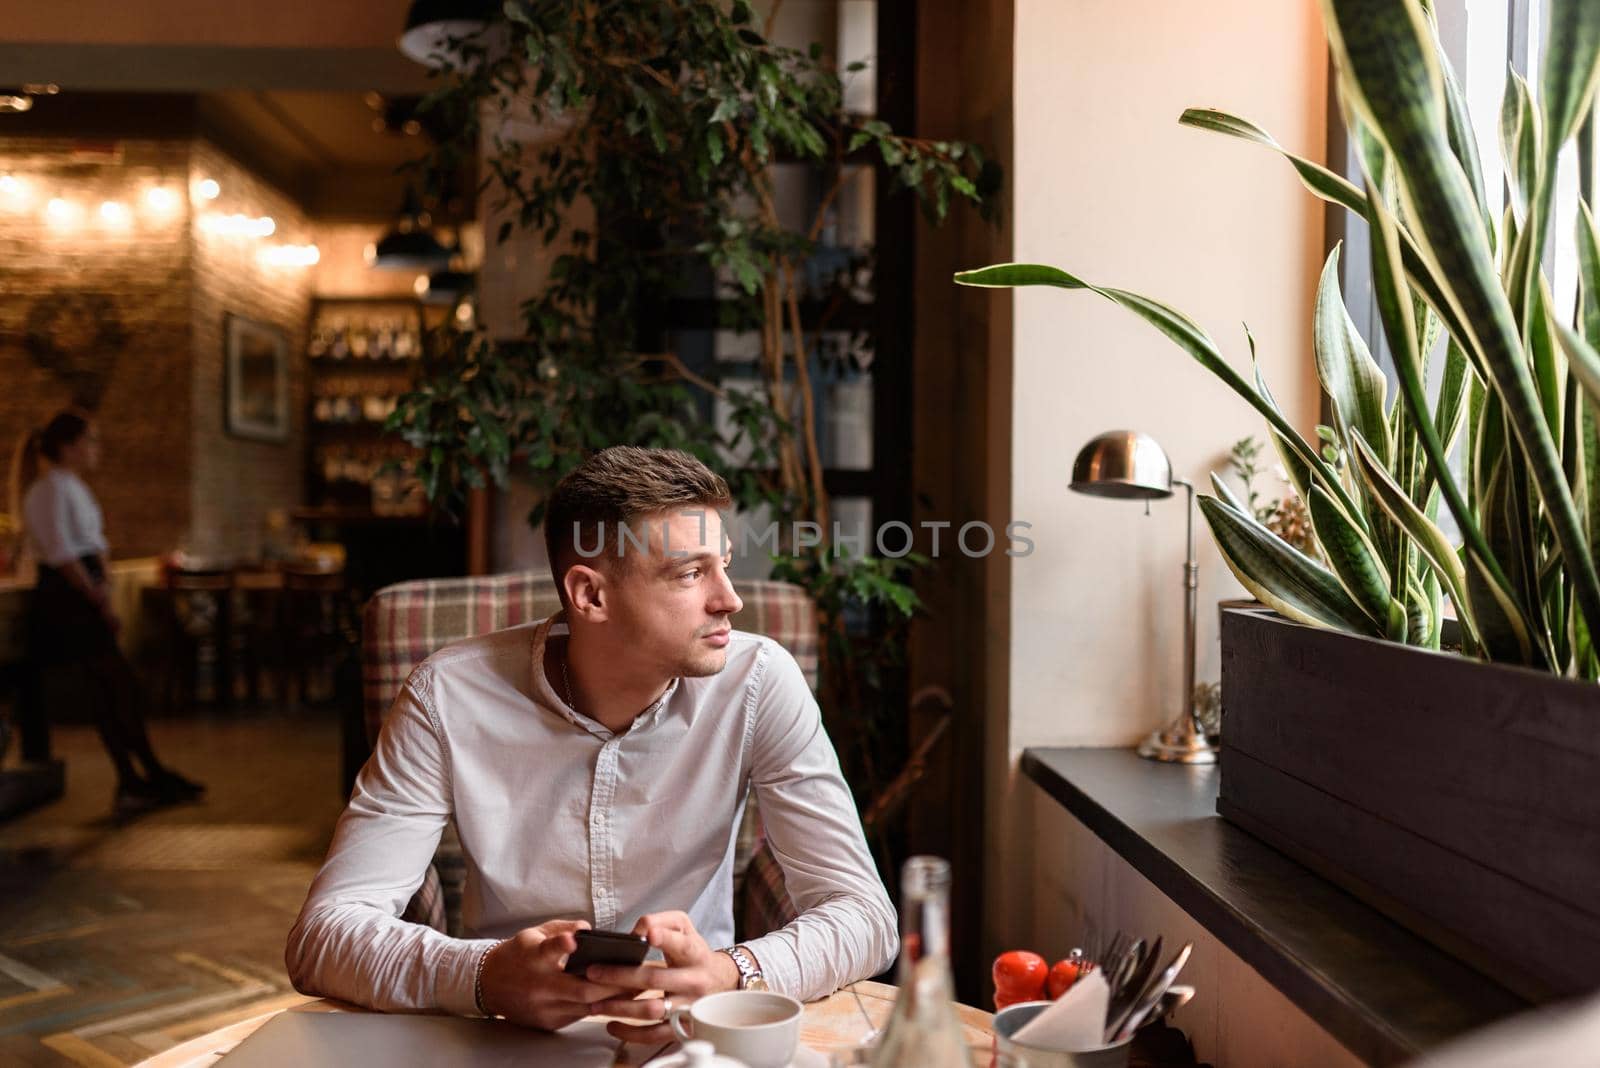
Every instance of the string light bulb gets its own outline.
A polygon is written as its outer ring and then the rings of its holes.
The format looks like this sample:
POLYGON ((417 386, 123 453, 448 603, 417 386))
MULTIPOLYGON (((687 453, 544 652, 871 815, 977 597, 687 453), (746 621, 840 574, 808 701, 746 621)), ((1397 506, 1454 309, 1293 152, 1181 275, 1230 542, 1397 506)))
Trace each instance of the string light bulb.
POLYGON ((320 261, 320 251, 315 244, 284 244, 261 249, 260 257, 262 262, 270 266, 281 267, 311 267, 320 261))
POLYGON ((65 226, 75 223, 81 215, 81 207, 60 197, 53 197, 46 206, 46 217, 52 225, 65 226))
POLYGON ((145 203, 148 208, 159 213, 167 213, 176 209, 178 201, 177 196, 171 189, 163 186, 152 186, 145 192, 145 203))
POLYGON ((228 215, 216 214, 205 214, 200 220, 200 226, 205 232, 228 236, 268 237, 272 235, 276 228, 274 220, 270 217, 254 218, 238 213, 228 215))
POLYGON ((131 213, 127 205, 120 202, 107 200, 100 205, 99 212, 101 220, 108 225, 118 227, 127 226, 131 220, 131 213))
POLYGON ((0 196, 3 196, 10 207, 17 208, 24 207, 30 198, 30 188, 27 182, 11 174, 0 175, 0 196))

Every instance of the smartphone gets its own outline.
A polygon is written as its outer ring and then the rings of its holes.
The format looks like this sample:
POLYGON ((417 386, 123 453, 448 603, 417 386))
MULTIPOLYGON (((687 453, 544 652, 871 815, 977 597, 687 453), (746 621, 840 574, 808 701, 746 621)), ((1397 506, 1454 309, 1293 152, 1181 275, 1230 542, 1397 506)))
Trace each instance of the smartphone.
POLYGON ((613 965, 636 966, 642 963, 649 951, 648 941, 642 936, 621 932, 586 929, 575 932, 577 947, 570 955, 564 969, 566 973, 582 977, 590 965, 613 965))

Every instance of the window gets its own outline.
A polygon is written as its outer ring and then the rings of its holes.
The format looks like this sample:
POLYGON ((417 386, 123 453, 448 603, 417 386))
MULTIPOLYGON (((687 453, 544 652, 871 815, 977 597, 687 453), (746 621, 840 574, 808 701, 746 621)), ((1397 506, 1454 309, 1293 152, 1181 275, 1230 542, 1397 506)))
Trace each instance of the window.
MULTIPOLYGON (((1491 211, 1498 221, 1504 211, 1507 194, 1499 135, 1499 116, 1509 68, 1530 81, 1536 101, 1547 0, 1436 0, 1434 7, 1443 46, 1460 83, 1470 111, 1491 211)), ((1388 378, 1390 398, 1398 396, 1398 383, 1372 291, 1370 272, 1370 244, 1365 223, 1340 209, 1330 219, 1328 242, 1343 241, 1341 280, 1350 314, 1388 378)), ((1575 147, 1569 144, 1560 156, 1549 240, 1545 249, 1544 272, 1550 282, 1557 316, 1568 316, 1577 299, 1577 210, 1578 162, 1575 147)), ((1329 164, 1359 186, 1362 181, 1359 159, 1344 130, 1330 84, 1329 164)), ((1442 508, 1438 521, 1448 536, 1460 539, 1452 516, 1442 508)), ((1459 439, 1452 455, 1452 466, 1464 470, 1463 444, 1459 439)), ((1437 372, 1443 361, 1434 359, 1430 395, 1437 389, 1437 372)))

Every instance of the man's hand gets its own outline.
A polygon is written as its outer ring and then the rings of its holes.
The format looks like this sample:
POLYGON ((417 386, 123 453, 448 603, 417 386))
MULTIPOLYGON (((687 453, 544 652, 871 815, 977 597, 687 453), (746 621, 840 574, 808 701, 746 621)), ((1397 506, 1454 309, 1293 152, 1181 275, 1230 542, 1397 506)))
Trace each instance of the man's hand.
POLYGON ((587 978, 596 983, 623 988, 633 993, 591 1006, 594 1013, 650 1021, 642 1026, 610 1022, 607 1032, 626 1041, 659 1044, 676 1039, 664 1020, 667 1000, 676 1008, 686 1006, 702 995, 738 988, 738 969, 728 954, 710 949, 684 912, 672 911, 643 916, 635 925, 631 933, 642 936, 665 956, 665 967, 649 963, 638 967, 594 965, 587 970, 587 978), (664 996, 637 998, 637 992, 658 991, 664 996))
POLYGON ((483 964, 480 986, 484 1010, 522 1025, 552 1031, 568 1025, 594 1012, 593 1004, 615 998, 622 993, 621 985, 603 985, 563 973, 567 956, 576 949, 575 931, 591 926, 587 921, 559 920, 524 929, 491 950, 483 964))

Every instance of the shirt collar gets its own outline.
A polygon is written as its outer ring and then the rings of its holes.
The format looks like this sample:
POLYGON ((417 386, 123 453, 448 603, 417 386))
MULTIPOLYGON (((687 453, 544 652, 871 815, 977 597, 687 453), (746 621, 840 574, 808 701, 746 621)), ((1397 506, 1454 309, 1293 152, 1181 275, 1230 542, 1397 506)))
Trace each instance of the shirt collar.
MULTIPOLYGON (((545 671, 545 650, 551 638, 560 637, 570 638, 570 630, 562 610, 540 623, 536 628, 532 642, 531 657, 532 689, 536 704, 555 712, 574 725, 603 740, 608 741, 617 736, 604 725, 572 708, 565 699, 565 689, 545 671)), ((631 734, 650 729, 659 722, 670 699, 678 690, 681 679, 675 677, 670 681, 660 697, 636 717, 625 734, 631 734)))

